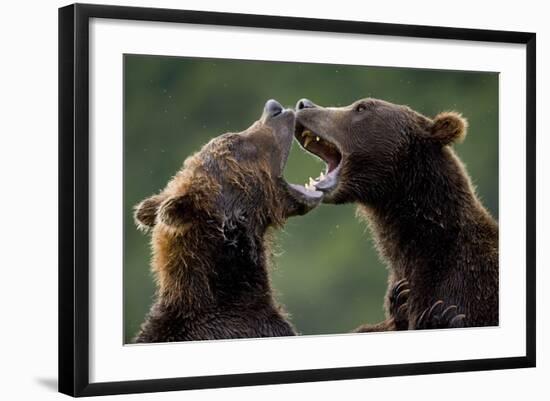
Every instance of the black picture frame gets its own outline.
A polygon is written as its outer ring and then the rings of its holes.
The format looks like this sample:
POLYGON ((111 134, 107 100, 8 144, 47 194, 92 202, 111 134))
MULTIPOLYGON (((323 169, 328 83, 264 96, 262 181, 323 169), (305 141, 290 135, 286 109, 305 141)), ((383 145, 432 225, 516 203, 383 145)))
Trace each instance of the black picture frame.
POLYGON ((536 221, 535 187, 536 55, 536 33, 408 25, 225 13, 98 5, 75 4, 59 8, 59 391, 72 396, 84 396, 226 387, 365 378, 534 367, 536 363, 535 267, 536 221), (526 180, 527 191, 526 232, 526 356, 516 357, 340 368, 270 372, 95 383, 89 381, 89 187, 89 70, 89 23, 91 18, 151 21, 295 30, 476 41, 522 44, 526 45, 526 149, 527 153, 526 180))

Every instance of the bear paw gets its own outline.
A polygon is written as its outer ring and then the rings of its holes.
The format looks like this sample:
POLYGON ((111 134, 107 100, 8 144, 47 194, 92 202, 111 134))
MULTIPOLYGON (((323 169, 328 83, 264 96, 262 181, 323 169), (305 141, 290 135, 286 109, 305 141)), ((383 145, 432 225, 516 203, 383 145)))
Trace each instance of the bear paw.
POLYGON ((458 307, 454 305, 447 306, 442 300, 439 300, 430 307, 426 308, 417 320, 415 329, 421 330, 424 329, 433 329, 456 328, 464 327, 465 319, 465 314, 458 314, 458 307))

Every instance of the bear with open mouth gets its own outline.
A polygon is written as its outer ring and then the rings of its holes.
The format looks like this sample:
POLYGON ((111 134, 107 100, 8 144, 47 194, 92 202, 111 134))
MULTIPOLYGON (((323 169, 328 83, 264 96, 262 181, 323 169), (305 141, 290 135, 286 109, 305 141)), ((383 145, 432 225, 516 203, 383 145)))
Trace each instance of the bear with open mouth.
POLYGON ((291 336, 296 334, 283 309, 276 302, 273 296, 269 278, 270 251, 269 246, 269 230, 282 227, 288 217, 305 214, 321 202, 323 195, 322 191, 310 191, 300 185, 287 183, 282 176, 293 139, 295 124, 295 112, 284 108, 274 100, 266 102, 261 119, 241 133, 228 133, 213 139, 198 152, 187 159, 182 167, 161 192, 142 201, 135 209, 135 219, 139 228, 151 232, 152 268, 157 284, 156 298, 134 342, 143 343, 175 341, 291 336))
POLYGON ((324 193, 323 202, 335 204, 357 202, 360 213, 367 218, 379 252, 389 266, 389 282, 386 309, 396 286, 409 285, 406 320, 398 323, 390 315, 386 321, 373 326, 364 325, 358 331, 393 330, 407 328, 431 328, 493 326, 498 324, 499 308, 498 225, 477 197, 465 168, 451 147, 453 143, 464 139, 468 122, 459 114, 452 112, 442 113, 431 119, 407 107, 369 98, 357 101, 346 107, 321 107, 306 99, 299 100, 296 107, 296 138, 304 148, 326 162, 327 170, 306 186, 307 191, 324 193))

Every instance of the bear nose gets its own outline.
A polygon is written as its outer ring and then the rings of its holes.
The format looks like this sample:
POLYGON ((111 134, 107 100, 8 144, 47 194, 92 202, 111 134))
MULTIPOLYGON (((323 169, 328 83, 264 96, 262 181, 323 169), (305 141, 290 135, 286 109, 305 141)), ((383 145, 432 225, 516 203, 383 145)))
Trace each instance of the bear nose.
POLYGON ((282 105, 274 99, 271 99, 266 102, 264 109, 266 114, 271 117, 274 117, 282 113, 283 109, 282 105))
POLYGON ((296 105, 296 109, 299 110, 309 108, 314 108, 315 106, 315 104, 311 101, 309 99, 303 98, 298 101, 296 105))

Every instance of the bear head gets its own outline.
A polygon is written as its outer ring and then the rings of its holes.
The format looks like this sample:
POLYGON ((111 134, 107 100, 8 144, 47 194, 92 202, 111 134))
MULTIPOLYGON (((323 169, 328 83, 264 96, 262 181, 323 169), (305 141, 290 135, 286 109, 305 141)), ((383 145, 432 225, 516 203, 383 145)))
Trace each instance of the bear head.
POLYGON ((361 202, 367 204, 386 201, 394 193, 403 191, 403 187, 414 178, 410 175, 423 174, 418 169, 418 161, 422 159, 426 169, 430 169, 429 163, 444 156, 454 158, 447 146, 464 138, 468 122, 459 114, 454 112, 442 113, 431 119, 405 106, 393 104, 382 100, 366 98, 344 107, 322 107, 306 99, 299 100, 296 106, 296 138, 305 149, 325 161, 328 169, 308 188, 325 193, 324 202, 331 203, 361 202))
POLYGON ((182 168, 161 192, 146 199, 136 206, 134 216, 138 227, 147 230, 158 225, 173 232, 184 233, 188 228, 206 225, 220 229, 239 224, 263 229, 271 225, 281 225, 285 219, 291 216, 304 214, 320 203, 323 195, 321 191, 307 191, 303 186, 287 183, 283 177, 283 172, 293 139, 295 115, 292 109, 284 109, 276 100, 270 100, 265 104, 262 117, 243 132, 224 134, 211 140, 198 152, 186 159, 182 168))

